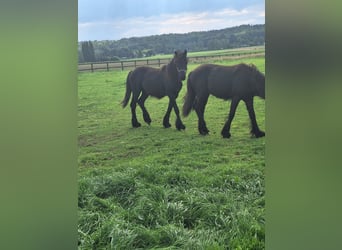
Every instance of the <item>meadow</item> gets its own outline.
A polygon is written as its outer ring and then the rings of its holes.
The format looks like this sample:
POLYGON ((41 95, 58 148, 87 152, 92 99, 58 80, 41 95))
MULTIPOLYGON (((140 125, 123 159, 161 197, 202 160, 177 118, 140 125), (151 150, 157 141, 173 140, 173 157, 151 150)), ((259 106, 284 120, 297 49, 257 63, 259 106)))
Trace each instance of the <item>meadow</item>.
MULTIPOLYGON (((174 125, 176 116, 172 110, 170 122, 173 127, 165 129, 161 123, 168 104, 168 98, 158 99, 149 97, 145 103, 153 121, 150 126, 143 122, 140 108, 137 108, 137 117, 143 126, 134 130, 131 126, 131 115, 129 105, 124 110, 120 104, 125 92, 125 82, 128 71, 111 71, 107 72, 79 73, 78 78, 79 151, 78 164, 79 185, 78 206, 78 249, 85 249, 259 249, 265 249, 265 138, 251 138, 248 113, 243 102, 239 105, 231 127, 231 139, 222 139, 220 132, 228 115, 230 102, 210 97, 206 109, 205 115, 210 135, 200 136, 197 129, 197 116, 193 110, 187 118, 181 118, 186 127, 185 131, 177 131, 174 125)), ((257 119, 260 129, 265 131, 265 101, 255 96, 254 102, 257 119)), ((238 61, 214 61, 225 66, 242 62, 255 64, 261 72, 265 72, 265 58, 243 58, 238 61)), ((186 89, 186 80, 176 102, 181 109, 186 89)), ((195 68, 199 64, 188 64, 188 72, 195 68)))

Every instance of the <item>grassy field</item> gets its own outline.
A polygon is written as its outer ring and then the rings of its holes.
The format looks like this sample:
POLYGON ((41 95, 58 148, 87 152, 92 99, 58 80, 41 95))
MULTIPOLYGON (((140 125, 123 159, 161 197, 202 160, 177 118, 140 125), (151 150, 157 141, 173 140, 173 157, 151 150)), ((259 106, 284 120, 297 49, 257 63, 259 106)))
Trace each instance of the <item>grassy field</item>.
MULTIPOLYGON (((249 132, 250 128, 248 114, 243 103, 239 105, 231 129, 232 138, 223 140, 220 133, 228 113, 230 103, 210 96, 205 115, 210 134, 206 136, 199 135, 197 129, 197 117, 194 111, 183 121, 186 126, 186 131, 177 131, 174 126, 175 114, 171 115, 172 128, 163 128, 162 121, 168 102, 167 98, 160 99, 147 98, 146 107, 151 116, 152 122, 149 127, 142 119, 141 110, 137 107, 137 116, 143 127, 133 129, 130 122, 131 118, 129 106, 124 109, 119 105, 124 95, 127 71, 113 71, 109 72, 80 73, 78 77, 79 112, 79 192, 78 203, 79 223, 78 227, 79 241, 79 249, 242 249, 265 249, 265 189, 264 182, 265 160, 265 138, 251 138, 249 132)), ((265 130, 265 101, 255 97, 255 110, 260 129, 265 130)), ((247 63, 253 63, 264 73, 265 58, 243 59, 247 63)), ((186 88, 185 81, 177 101, 181 109, 186 88)), ((239 61, 216 61, 220 64, 234 64, 239 61)), ((188 64, 188 73, 198 65, 188 64)))

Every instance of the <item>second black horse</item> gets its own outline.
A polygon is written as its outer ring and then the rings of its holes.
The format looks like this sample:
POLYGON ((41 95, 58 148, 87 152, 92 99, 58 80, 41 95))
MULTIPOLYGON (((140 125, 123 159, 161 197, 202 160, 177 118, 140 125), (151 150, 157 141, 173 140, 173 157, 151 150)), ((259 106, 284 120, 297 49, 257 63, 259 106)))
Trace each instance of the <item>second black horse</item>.
POLYGON ((190 73, 188 77, 187 90, 183 107, 183 115, 187 116, 193 108, 195 110, 198 117, 198 129, 200 134, 205 135, 209 132, 204 119, 204 111, 210 94, 225 100, 231 99, 230 109, 227 121, 222 129, 221 134, 224 138, 230 138, 230 127, 240 100, 244 101, 250 117, 252 127, 251 132, 256 138, 265 136, 265 132, 261 131, 257 124, 253 102, 253 97, 258 96, 265 99, 265 76, 253 65, 241 64, 230 66, 226 66, 211 64, 205 64, 200 66, 190 73))
POLYGON ((151 118, 144 104, 146 100, 150 95, 159 99, 165 96, 169 96, 169 104, 165 115, 163 119, 163 124, 166 129, 172 125, 169 122, 170 115, 172 108, 173 108, 177 117, 176 122, 176 128, 179 130, 185 129, 185 127, 181 120, 178 107, 176 101, 178 94, 182 87, 182 80, 185 80, 188 60, 187 55, 187 50, 183 51, 175 51, 174 56, 171 61, 160 69, 145 66, 139 67, 129 73, 127 77, 126 86, 126 93, 121 105, 126 108, 132 93, 132 97, 130 105, 132 116, 132 126, 136 128, 141 126, 136 117, 136 104, 138 103, 142 110, 144 120, 147 124, 151 124, 151 118))

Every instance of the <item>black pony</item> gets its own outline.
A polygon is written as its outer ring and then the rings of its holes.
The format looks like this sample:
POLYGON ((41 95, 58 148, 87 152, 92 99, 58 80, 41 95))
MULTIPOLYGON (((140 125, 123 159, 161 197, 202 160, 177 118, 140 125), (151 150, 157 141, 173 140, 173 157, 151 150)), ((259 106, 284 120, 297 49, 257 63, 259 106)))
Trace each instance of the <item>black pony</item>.
POLYGON ((228 119, 223 128, 221 133, 224 138, 230 138, 230 126, 235 114, 236 109, 241 99, 245 102, 248 111, 252 127, 251 132, 256 138, 265 136, 265 133, 259 129, 256 120, 253 103, 253 97, 258 96, 265 99, 265 76, 253 65, 240 64, 232 66, 225 66, 210 64, 206 64, 200 66, 189 74, 187 84, 187 93, 185 97, 185 102, 183 108, 183 115, 186 116, 190 113, 191 109, 195 109, 198 117, 198 129, 200 134, 205 135, 209 133, 204 118, 204 112, 207 101, 210 94, 225 100, 232 99, 228 119))
POLYGON ((136 115, 136 103, 138 103, 142 110, 144 120, 147 124, 151 124, 151 118, 144 105, 145 101, 149 95, 156 97, 159 99, 165 96, 169 96, 169 105, 163 120, 163 124, 165 128, 170 127, 169 118, 173 107, 177 117, 176 124, 177 130, 186 129, 180 118, 179 111, 176 101, 178 94, 182 87, 182 80, 185 80, 188 60, 187 57, 187 50, 183 52, 175 50, 173 59, 168 64, 163 66, 161 69, 153 68, 145 66, 139 67, 129 73, 127 77, 126 86, 126 93, 122 104, 123 108, 127 105, 132 92, 132 99, 130 104, 132 116, 132 127, 140 127, 141 125, 138 121, 136 115))

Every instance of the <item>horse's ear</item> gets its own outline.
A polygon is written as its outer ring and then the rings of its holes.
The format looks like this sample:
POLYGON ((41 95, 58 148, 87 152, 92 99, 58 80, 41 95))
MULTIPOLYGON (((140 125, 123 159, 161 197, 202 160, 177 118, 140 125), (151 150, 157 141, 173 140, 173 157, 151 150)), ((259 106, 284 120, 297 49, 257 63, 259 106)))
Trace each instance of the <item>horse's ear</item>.
POLYGON ((177 55, 177 51, 175 49, 174 54, 176 57, 177 55))

